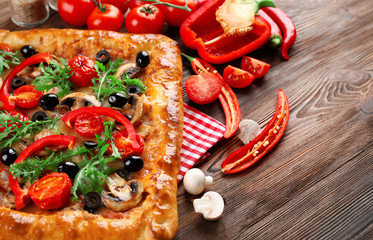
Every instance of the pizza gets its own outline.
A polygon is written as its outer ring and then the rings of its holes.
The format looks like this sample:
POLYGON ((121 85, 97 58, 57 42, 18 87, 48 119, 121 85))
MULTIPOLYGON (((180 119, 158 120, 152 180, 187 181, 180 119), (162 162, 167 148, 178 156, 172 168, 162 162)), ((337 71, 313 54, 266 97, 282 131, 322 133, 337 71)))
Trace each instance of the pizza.
POLYGON ((138 35, 113 32, 65 29, 35 29, 15 32, 0 30, 0 65, 1 77, 0 100, 0 144, 1 152, 0 175, 0 239, 7 239, 171 239, 176 235, 178 221, 176 195, 183 127, 182 68, 179 49, 176 42, 162 35, 138 35))

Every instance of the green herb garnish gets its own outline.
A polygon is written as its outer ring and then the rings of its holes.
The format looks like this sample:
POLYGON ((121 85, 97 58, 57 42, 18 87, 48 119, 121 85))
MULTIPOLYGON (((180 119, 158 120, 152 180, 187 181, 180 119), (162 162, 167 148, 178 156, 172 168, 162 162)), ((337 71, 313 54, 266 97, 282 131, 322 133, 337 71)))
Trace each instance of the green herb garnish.
POLYGON ((38 91, 47 91, 55 87, 56 87, 61 91, 57 93, 58 98, 64 96, 70 93, 70 90, 72 86, 72 82, 69 80, 72 75, 71 69, 64 59, 60 58, 61 66, 56 60, 52 59, 47 67, 42 62, 39 66, 42 74, 33 81, 32 85, 34 85, 38 91))
POLYGON ((137 78, 131 78, 127 75, 123 75, 122 77, 122 81, 128 86, 131 85, 135 85, 139 86, 140 90, 140 94, 141 93, 145 92, 147 88, 146 87, 144 83, 140 80, 137 78))
POLYGON ((29 134, 31 135, 40 131, 45 128, 53 128, 56 124, 59 118, 48 118, 47 120, 34 122, 29 120, 23 121, 19 120, 19 114, 15 117, 11 116, 8 112, 0 112, 0 128, 4 129, 0 134, 0 148, 9 147, 13 144, 22 140, 25 136, 29 134))
POLYGON ((2 50, 0 50, 0 74, 2 74, 3 73, 5 69, 10 69, 10 65, 17 65, 21 63, 22 57, 23 56, 19 55, 18 51, 14 52, 9 52, 2 50))

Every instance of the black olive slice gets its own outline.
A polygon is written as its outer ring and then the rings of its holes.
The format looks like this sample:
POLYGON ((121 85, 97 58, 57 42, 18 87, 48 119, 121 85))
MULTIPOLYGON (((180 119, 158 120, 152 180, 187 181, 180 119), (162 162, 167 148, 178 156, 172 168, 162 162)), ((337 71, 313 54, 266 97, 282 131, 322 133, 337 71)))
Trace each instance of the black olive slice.
POLYGON ((128 156, 124 161, 124 169, 131 172, 135 172, 140 171, 143 167, 144 163, 142 158, 138 156, 128 156))
POLYGON ((40 121, 45 121, 48 117, 47 113, 43 111, 39 111, 35 112, 32 116, 32 120, 33 122, 40 121))
POLYGON ((122 178, 126 180, 128 178, 129 174, 129 172, 127 170, 123 169, 120 169, 116 170, 116 173, 122 178))
POLYGON ((84 209, 85 209, 89 212, 95 212, 93 211, 101 206, 101 204, 102 200, 100 194, 99 194, 96 192, 88 192, 84 197, 84 202, 85 204, 84 209))
POLYGON ((37 53, 34 47, 30 45, 25 45, 21 47, 20 51, 24 58, 28 58, 36 54, 37 53))
POLYGON ((68 98, 64 99, 63 101, 61 101, 60 105, 65 105, 69 107, 70 108, 73 106, 76 99, 77 98, 68 98))
POLYGON ((5 165, 9 166, 14 163, 17 158, 18 158, 18 153, 12 148, 6 147, 1 150, 1 162, 5 165))
POLYGON ((108 101, 111 106, 120 108, 124 106, 128 101, 128 99, 121 93, 113 93, 109 95, 108 100, 108 101))
POLYGON ((15 77, 11 82, 11 86, 13 89, 14 90, 24 85, 26 85, 26 80, 24 78, 20 77, 15 77))
POLYGON ((78 173, 80 169, 79 169, 78 165, 73 162, 65 161, 67 162, 62 162, 58 164, 57 171, 60 172, 66 173, 71 179, 74 179, 77 174, 78 173))
POLYGON ((140 94, 141 90, 139 86, 137 85, 130 85, 126 87, 126 93, 129 95, 136 94, 140 94))
POLYGON ((46 94, 41 97, 39 101, 39 106, 44 109, 49 110, 51 110, 55 108, 59 103, 59 99, 57 95, 55 94, 49 93, 51 94, 46 94))
POLYGON ((144 51, 141 51, 137 54, 136 59, 136 63, 138 67, 143 68, 144 68, 150 64, 150 57, 148 52, 144 51))
POLYGON ((87 149, 93 149, 97 147, 98 145, 98 143, 93 141, 86 141, 85 140, 84 145, 87 149))
POLYGON ((101 63, 104 64, 108 63, 110 59, 110 55, 108 51, 104 50, 99 50, 101 51, 97 52, 96 56, 96 60, 101 63))

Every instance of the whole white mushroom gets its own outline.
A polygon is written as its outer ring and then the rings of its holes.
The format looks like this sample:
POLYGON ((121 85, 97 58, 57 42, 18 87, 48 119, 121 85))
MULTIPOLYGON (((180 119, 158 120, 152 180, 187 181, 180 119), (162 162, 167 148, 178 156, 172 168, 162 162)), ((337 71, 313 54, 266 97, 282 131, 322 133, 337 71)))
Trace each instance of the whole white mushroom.
POLYGON ((185 175, 184 177, 183 184, 185 188, 188 193, 193 195, 197 195, 201 193, 207 188, 212 185, 214 179, 210 176, 205 176, 205 175, 200 169, 196 168, 191 168, 193 169, 188 170, 185 175))

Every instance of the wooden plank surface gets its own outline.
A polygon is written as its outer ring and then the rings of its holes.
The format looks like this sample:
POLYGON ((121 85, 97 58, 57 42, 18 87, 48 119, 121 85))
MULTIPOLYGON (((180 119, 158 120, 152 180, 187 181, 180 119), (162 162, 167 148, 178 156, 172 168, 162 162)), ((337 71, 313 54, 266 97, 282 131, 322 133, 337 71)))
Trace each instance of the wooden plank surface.
MULTIPOLYGON (((186 193, 181 184, 178 193, 179 230, 176 239, 353 239, 373 239, 373 56, 373 0, 343 0, 337 1, 315 0, 277 0, 276 5, 284 10, 293 20, 297 28, 297 39, 290 53, 290 61, 283 61, 277 51, 263 48, 249 55, 271 64, 271 69, 263 79, 258 79, 247 88, 235 90, 240 103, 243 118, 255 119, 263 128, 273 115, 277 99, 277 89, 282 88, 288 96, 291 110, 289 124, 281 141, 266 157, 249 169, 236 175, 224 175, 220 170, 220 164, 229 154, 243 145, 237 136, 219 142, 208 152, 212 155, 199 166, 206 174, 214 177, 214 183, 210 190, 219 192, 225 200, 226 208, 222 218, 214 222, 209 222, 193 212, 192 199, 197 198, 186 193)), ((184 101, 224 123, 224 115, 219 101, 202 107, 191 103, 184 93, 184 101)), ((0 29, 23 30, 11 22, 7 0, 0 0, 0 29)), ((52 11, 50 19, 39 28, 66 28, 71 26, 63 22, 57 13, 52 11)), ((190 55, 197 56, 195 51, 185 48, 181 42, 176 28, 165 28, 164 33, 178 41, 182 50, 190 55)), ((191 73, 189 63, 184 61, 184 82, 191 73)), ((227 64, 215 65, 221 72, 227 64)), ((239 66, 239 59, 230 63, 235 66, 239 66)))

